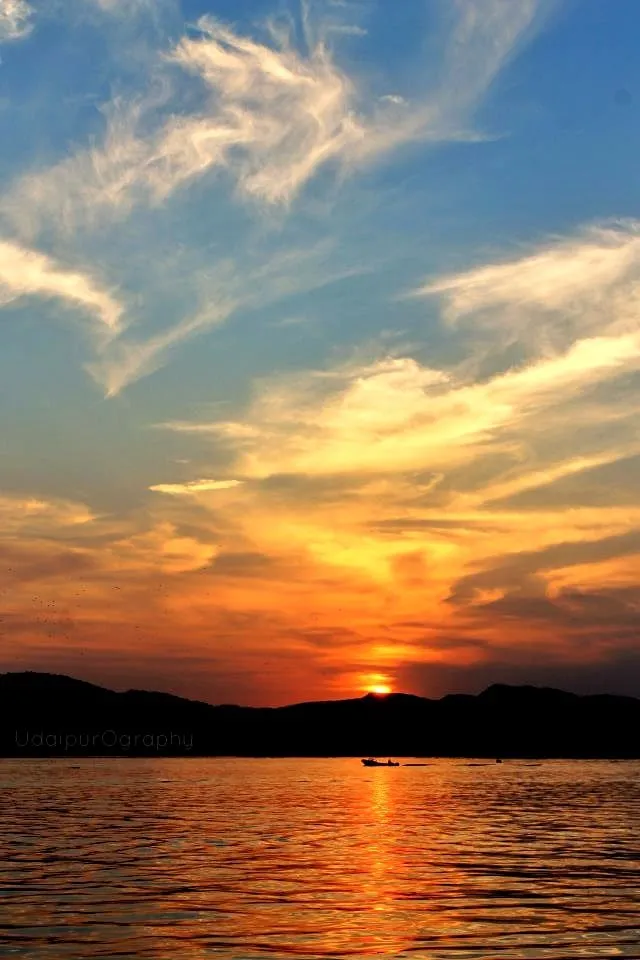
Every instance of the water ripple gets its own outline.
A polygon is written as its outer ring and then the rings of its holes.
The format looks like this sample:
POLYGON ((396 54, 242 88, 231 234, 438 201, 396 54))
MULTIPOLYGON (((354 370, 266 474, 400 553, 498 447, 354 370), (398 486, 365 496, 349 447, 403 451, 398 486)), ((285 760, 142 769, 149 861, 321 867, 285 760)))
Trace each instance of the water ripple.
POLYGON ((427 766, 366 770, 352 760, 170 760, 5 761, 0 764, 0 956, 36 960, 95 960, 113 958, 165 960, 288 958, 311 960, 330 957, 529 960, 613 957, 640 958, 640 763, 583 762, 476 764, 472 761, 434 761, 427 766))

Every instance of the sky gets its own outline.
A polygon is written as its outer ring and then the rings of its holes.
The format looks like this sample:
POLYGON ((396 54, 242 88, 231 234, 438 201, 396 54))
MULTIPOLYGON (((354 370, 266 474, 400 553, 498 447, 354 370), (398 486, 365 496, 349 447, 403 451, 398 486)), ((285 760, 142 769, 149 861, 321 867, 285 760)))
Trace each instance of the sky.
POLYGON ((436 697, 452 692, 476 693, 493 682, 546 684, 576 691, 640 694, 640 122, 639 4, 634 0, 303 0, 0 0, 0 671, 46 669, 118 688, 155 688, 213 702, 265 705, 362 695, 376 687, 436 697))

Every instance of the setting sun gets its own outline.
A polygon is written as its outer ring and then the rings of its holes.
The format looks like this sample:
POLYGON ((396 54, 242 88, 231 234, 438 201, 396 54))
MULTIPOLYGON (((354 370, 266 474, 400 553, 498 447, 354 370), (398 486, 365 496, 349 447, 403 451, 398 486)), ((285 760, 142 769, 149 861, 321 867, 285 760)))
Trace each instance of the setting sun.
POLYGON ((368 688, 367 692, 373 694, 377 695, 382 696, 390 694, 392 690, 390 686, 386 684, 376 684, 369 687, 368 688))

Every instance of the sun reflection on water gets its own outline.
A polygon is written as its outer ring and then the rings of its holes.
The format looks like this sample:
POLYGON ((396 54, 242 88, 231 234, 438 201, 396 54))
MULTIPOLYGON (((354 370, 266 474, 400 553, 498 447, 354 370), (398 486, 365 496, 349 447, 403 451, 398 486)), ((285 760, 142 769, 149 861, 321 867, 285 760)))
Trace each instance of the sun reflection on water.
POLYGON ((228 960, 253 958, 398 957, 469 960, 494 955, 510 960, 543 956, 550 960, 635 953, 640 945, 638 876, 640 856, 632 841, 640 829, 640 764, 552 763, 533 769, 524 764, 470 766, 464 761, 438 761, 425 768, 363 768, 357 760, 195 760, 92 761, 74 768, 64 761, 5 762, 0 800, 0 834, 5 849, 0 868, 3 908, 12 921, 0 933, 10 955, 37 960, 103 960, 106 956, 183 960, 212 955, 228 960))

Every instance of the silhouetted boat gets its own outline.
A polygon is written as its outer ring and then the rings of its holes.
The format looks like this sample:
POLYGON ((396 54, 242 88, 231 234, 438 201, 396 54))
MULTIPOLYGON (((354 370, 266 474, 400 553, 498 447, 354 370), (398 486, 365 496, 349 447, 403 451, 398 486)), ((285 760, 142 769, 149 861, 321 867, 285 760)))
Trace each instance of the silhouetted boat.
POLYGON ((396 767, 400 765, 399 762, 394 762, 390 760, 384 762, 376 760, 372 758, 362 759, 362 764, 367 767, 390 767, 388 766, 396 767))

